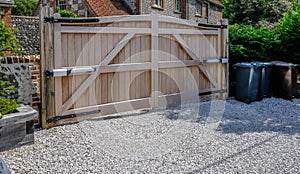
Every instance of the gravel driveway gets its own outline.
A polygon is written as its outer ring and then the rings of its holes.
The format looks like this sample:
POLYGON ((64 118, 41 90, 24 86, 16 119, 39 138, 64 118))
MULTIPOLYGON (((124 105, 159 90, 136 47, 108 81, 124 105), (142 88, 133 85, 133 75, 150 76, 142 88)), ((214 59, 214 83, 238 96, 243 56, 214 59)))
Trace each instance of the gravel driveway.
POLYGON ((154 110, 140 110, 112 116, 106 119, 97 118, 73 124, 55 127, 48 130, 36 130, 35 135, 35 144, 0 153, 1 157, 5 160, 12 173, 138 173, 294 173, 300 173, 300 99, 295 99, 291 101, 271 98, 258 102, 254 102, 249 105, 233 100, 222 101, 216 100, 154 110))

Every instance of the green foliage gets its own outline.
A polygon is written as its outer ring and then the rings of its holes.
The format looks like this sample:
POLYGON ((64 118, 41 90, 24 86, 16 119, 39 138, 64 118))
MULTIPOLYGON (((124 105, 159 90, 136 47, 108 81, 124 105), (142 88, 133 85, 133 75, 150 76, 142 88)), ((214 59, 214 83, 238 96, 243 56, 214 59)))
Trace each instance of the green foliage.
POLYGON ((269 26, 275 24, 275 27, 278 21, 278 20, 282 18, 284 13, 288 11, 290 8, 290 1, 288 0, 222 0, 222 4, 223 3, 225 7, 224 12, 224 17, 229 19, 229 23, 232 24, 238 23, 239 24, 253 25, 264 26, 269 26))
POLYGON ((3 56, 6 51, 9 51, 16 52, 21 48, 18 44, 18 40, 14 34, 16 31, 17 33, 17 29, 7 28, 4 21, 0 19, 0 56, 3 56))
POLYGON ((280 48, 282 52, 282 55, 281 60, 288 59, 292 62, 296 63, 300 63, 300 12, 300 4, 299 2, 297 3, 293 3, 292 8, 292 10, 285 14, 283 20, 280 21, 280 26, 276 28, 276 32, 280 35, 280 39, 282 43, 281 47, 280 48))
POLYGON ((17 99, 9 98, 11 95, 16 93, 17 92, 17 88, 10 82, 8 81, 0 80, 0 113, 3 115, 16 111, 16 110, 18 106, 19 101, 17 99))
POLYGON ((266 28, 257 28, 250 25, 241 25, 235 24, 230 26, 229 32, 230 42, 230 57, 232 62, 249 61, 253 60, 260 61, 269 61, 272 59, 277 58, 277 49, 281 42, 277 34, 274 30, 270 30, 266 28))
POLYGON ((68 17, 75 18, 78 16, 72 11, 66 10, 62 10, 58 7, 56 7, 56 11, 62 16, 60 17, 68 17))
MULTIPOLYGON (((242 17, 239 19, 231 13, 229 13, 232 21, 237 24, 230 25, 229 29, 230 55, 231 63, 246 61, 268 61, 279 60, 283 61, 296 63, 300 63, 300 13, 300 6, 299 1, 292 3, 290 10, 286 13, 282 14, 283 18, 277 22, 278 24, 274 27, 267 26, 263 27, 258 24, 263 20, 261 19, 267 19, 272 17, 272 12, 265 13, 259 16, 255 17, 256 24, 255 25, 252 23, 254 18, 250 15, 252 22, 245 21, 246 17, 242 17)), ((265 0, 257 1, 253 1, 250 3, 265 2, 271 3, 271 1, 265 0)), ((229 3, 234 1, 228 0, 224 0, 229 3)), ((237 2, 245 2, 245 0, 241 0, 237 2)), ((238 3, 234 3, 230 6, 236 5, 238 3)), ((244 13, 249 13, 249 10, 244 13)), ((272 19, 268 21, 273 22, 272 19)), ((278 16, 273 19, 280 17, 278 16)), ((237 14, 241 12, 236 12, 237 14)))
POLYGON ((11 113, 16 111, 17 107, 18 107, 18 103, 17 100, 13 99, 5 98, 0 98, 0 113, 3 115, 11 113))
POLYGON ((12 13, 13 15, 22 16, 32 16, 36 7, 38 3, 38 0, 15 0, 15 4, 16 6, 12 9, 12 13))

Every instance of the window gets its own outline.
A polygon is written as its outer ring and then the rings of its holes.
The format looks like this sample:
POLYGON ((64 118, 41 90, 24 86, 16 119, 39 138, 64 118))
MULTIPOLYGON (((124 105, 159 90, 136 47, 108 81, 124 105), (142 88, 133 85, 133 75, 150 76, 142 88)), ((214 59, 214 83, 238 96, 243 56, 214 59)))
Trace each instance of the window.
POLYGON ((181 4, 180 0, 175 0, 175 10, 176 12, 180 12, 181 10, 181 4))
POLYGON ((209 12, 208 5, 209 4, 205 3, 203 5, 203 11, 202 16, 206 18, 208 18, 209 12))
POLYGON ((65 10, 66 8, 66 0, 57 0, 57 5, 61 10, 65 10))
POLYGON ((153 0, 153 6, 156 7, 163 8, 163 0, 153 0))
POLYGON ((199 1, 196 5, 196 16, 202 16, 202 3, 200 2, 199 1))

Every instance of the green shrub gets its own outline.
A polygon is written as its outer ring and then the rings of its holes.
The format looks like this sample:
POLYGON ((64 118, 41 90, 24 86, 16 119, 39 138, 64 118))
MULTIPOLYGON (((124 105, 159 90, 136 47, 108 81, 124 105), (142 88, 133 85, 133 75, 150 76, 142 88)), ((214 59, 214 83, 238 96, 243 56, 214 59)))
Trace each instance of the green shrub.
POLYGON ((15 99, 4 98, 0 98, 0 113, 3 115, 15 112, 18 106, 19 105, 17 100, 15 99))
POLYGON ((229 30, 230 44, 230 58, 233 63, 237 62, 246 61, 269 61, 278 58, 277 49, 281 43, 279 36, 275 31, 265 28, 257 28, 250 25, 240 25, 236 24, 230 26, 229 30))
POLYGON ((72 11, 66 10, 62 10, 58 7, 56 7, 56 11, 62 16, 60 17, 70 17, 75 18, 78 16, 72 11))
POLYGON ((4 21, 0 19, 0 56, 3 56, 6 51, 9 51, 16 52, 22 48, 18 45, 18 40, 15 35, 14 33, 18 31, 17 29, 7 28, 5 23, 4 21))
POLYGON ((19 101, 17 99, 11 98, 10 97, 14 95, 11 95, 17 93, 17 89, 11 82, 3 80, 0 80, 0 112, 2 115, 10 113, 16 111, 16 110, 18 106, 19 101))
MULTIPOLYGON (((18 106, 18 100, 11 97, 12 96, 17 92, 17 88, 11 83, 9 81, 1 80, 0 81, 0 113, 3 114, 14 112, 18 106)), ((0 19, 0 56, 3 56, 6 51, 10 51, 15 52, 19 50, 21 48, 18 44, 18 40, 14 34, 17 30, 15 29, 7 28, 4 21, 0 19)))
POLYGON ((283 20, 280 21, 280 26, 276 28, 276 32, 280 35, 281 45, 282 46, 278 48, 281 50, 281 60, 287 60, 290 62, 296 63, 300 63, 300 41, 299 43, 300 37, 300 3, 298 2, 299 3, 294 3, 292 6, 292 10, 285 14, 283 20))
POLYGON ((23 16, 32 16, 36 7, 38 3, 38 0, 15 0, 15 7, 13 7, 12 11, 12 15, 23 16))

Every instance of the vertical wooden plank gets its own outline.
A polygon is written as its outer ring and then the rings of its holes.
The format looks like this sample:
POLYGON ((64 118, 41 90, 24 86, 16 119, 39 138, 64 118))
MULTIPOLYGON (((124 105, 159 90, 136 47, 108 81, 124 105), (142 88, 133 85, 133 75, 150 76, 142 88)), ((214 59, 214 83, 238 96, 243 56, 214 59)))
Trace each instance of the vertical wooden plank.
MULTIPOLYGON (((92 61, 89 55, 89 45, 90 47, 89 41, 89 37, 87 33, 83 33, 82 36, 82 55, 81 57, 82 61, 82 65, 85 66, 90 66, 92 61)), ((92 82, 91 84, 82 95, 83 103, 82 107, 83 106, 89 106, 90 102, 90 98, 89 96, 90 92, 90 88, 93 84, 92 82)), ((90 75, 83 75, 82 78, 85 79, 90 75)), ((91 96, 94 97, 94 96, 95 95, 91 96)))
POLYGON ((41 47, 40 45, 41 63, 40 73, 41 75, 41 82, 40 86, 41 96, 41 124, 43 128, 49 128, 54 126, 54 124, 49 124, 47 123, 47 119, 53 117, 55 112, 54 103, 54 98, 53 94, 54 86, 53 82, 54 83, 52 79, 45 76, 45 71, 49 69, 53 69, 53 59, 54 55, 53 48, 53 24, 51 23, 44 23, 43 19, 45 18, 43 17, 49 17, 53 15, 53 11, 48 7, 43 7, 40 12, 40 20, 41 18, 39 25, 40 25, 40 39, 41 47))
MULTIPOLYGON (((64 34, 60 37, 62 37, 62 45, 61 43, 62 49, 62 57, 63 61, 62 62, 62 66, 66 67, 70 66, 67 64, 69 64, 68 59, 68 35, 66 34, 64 34)), ((63 90, 62 97, 62 103, 66 102, 69 97, 70 93, 69 95, 69 77, 63 77, 62 80, 62 92, 63 90)))
POLYGON ((158 66, 158 26, 158 16, 152 16, 152 21, 151 26, 152 30, 151 37, 151 60, 152 64, 151 75, 151 92, 152 90, 151 99, 151 106, 155 108, 156 107, 158 106, 158 66))
MULTIPOLYGON (((120 72, 119 75, 119 85, 118 89, 119 95, 119 101, 124 101, 126 98, 126 88, 125 83, 126 73, 124 72, 120 72)), ((125 59, 125 53, 126 45, 121 51, 119 54, 119 63, 124 63, 125 59)), ((121 36, 120 40, 122 38, 121 36)))
MULTIPOLYGON (((173 37, 173 36, 170 37, 171 47, 171 59, 169 60, 178 61, 178 53, 179 49, 173 37)), ((173 79, 175 84, 173 85, 172 85, 171 89, 172 93, 178 93, 177 83, 178 81, 178 68, 173 68, 171 69, 172 79, 173 79)))
MULTIPOLYGON (((119 92, 120 85, 119 84, 119 73, 114 73, 112 81, 112 101, 115 102, 116 102, 120 101, 119 92)), ((122 39, 118 39, 120 38, 120 34, 115 34, 113 37, 113 43, 117 43, 122 39)), ((118 55, 113 59, 113 63, 115 64, 119 64, 119 52, 118 55)), ((119 26, 118 23, 114 23, 114 27, 118 27, 119 26)), ((115 47, 115 46, 116 45, 112 46, 115 47)))
MULTIPOLYGON (((68 66, 73 67, 76 65, 76 59, 74 49, 75 51, 75 38, 74 34, 68 34, 67 49, 68 50, 67 52, 68 66)), ((75 78, 74 76, 70 76, 68 79, 69 92, 69 96, 70 98, 72 94, 75 89, 74 84, 75 86, 75 78)), ((74 108, 74 106, 73 104, 71 108, 74 108)))
MULTIPOLYGON (((75 51, 75 59, 76 61, 75 66, 84 66, 86 61, 84 59, 85 53, 86 55, 86 50, 84 49, 85 45, 85 40, 84 35, 86 34, 75 34, 75 39, 74 43, 75 51)), ((82 94, 75 102, 75 108, 79 108, 85 106, 88 101, 86 100, 87 90, 85 90, 82 94)), ((72 86, 73 86, 74 90, 78 88, 82 83, 85 80, 86 76, 84 75, 77 75, 72 78, 74 78, 74 82, 72 86)))
MULTIPOLYGON (((183 70, 183 84, 184 82, 183 86, 184 92, 187 92, 189 87, 189 83, 188 72, 188 67, 184 67, 183 70)), ((190 46, 189 43, 189 39, 187 35, 183 35, 182 37, 185 41, 188 46, 190 46)), ((189 59, 187 60, 191 59, 187 57, 187 53, 185 51, 185 59, 189 59)))
MULTIPOLYGON (((108 92, 107 90, 108 96, 108 101, 106 102, 110 103, 114 100, 112 100, 113 95, 112 97, 113 93, 112 95, 113 89, 113 83, 112 85, 113 78, 115 73, 108 73, 107 76, 107 81, 108 89, 107 87, 108 92)), ((114 44, 114 40, 115 34, 109 34, 107 38, 107 44, 108 52, 109 52, 113 49, 115 45, 114 44)))
MULTIPOLYGON (((135 72, 137 71, 131 71, 130 74, 130 78, 131 82, 130 87, 130 99, 135 99, 137 97, 136 92, 137 94, 136 87, 136 80, 135 78, 137 73, 135 72)), ((137 36, 134 36, 130 42, 130 63, 135 63, 137 58, 135 57, 137 57, 136 52, 136 44, 137 36)), ((133 23, 130 23, 130 27, 135 27, 135 23, 131 22, 133 23)))
MULTIPOLYGON (((124 84, 124 100, 129 100, 130 98, 130 89, 131 73, 129 72, 124 72, 124 78, 125 79, 120 82, 124 84)), ((124 58, 123 62, 126 63, 130 63, 130 53, 131 41, 129 41, 129 42, 124 48, 124 58)), ((127 21, 126 23, 123 23, 124 27, 130 27, 130 25, 127 21)))
MULTIPOLYGON (((101 103, 103 104, 108 103, 108 79, 107 81, 108 74, 106 73, 107 74, 102 74, 101 77, 101 103)), ((108 42, 107 36, 108 37, 106 34, 101 34, 101 51, 102 49, 101 54, 101 61, 102 61, 104 57, 108 54, 108 47, 106 43, 108 42)))
MULTIPOLYGON (((141 35, 136 35, 135 40, 135 63, 143 62, 141 60, 141 35)), ((141 81, 142 77, 141 71, 137 71, 135 75, 136 75, 135 88, 136 98, 140 98, 142 97, 141 92, 142 94, 141 90, 142 90, 141 86, 143 82, 141 81)), ((136 28, 140 28, 140 22, 136 22, 135 27, 136 28)))
MULTIPOLYGON (((88 64, 89 66, 94 65, 96 65, 95 58, 95 44, 94 39, 95 41, 95 35, 91 34, 86 34, 87 36, 87 42, 88 61, 89 59, 88 64)), ((92 82, 88 89, 89 105, 89 106, 96 105, 97 103, 96 89, 96 85, 98 78, 96 78, 94 82, 92 82)))
MULTIPOLYGON (((95 65, 99 64, 102 58, 101 55, 102 57, 101 43, 102 43, 101 39, 101 35, 99 34, 95 34, 93 37, 92 42, 91 42, 94 46, 94 63, 95 65)), ((101 103, 101 73, 96 80, 95 78, 95 93, 96 101, 95 101, 99 106, 101 103)))
MULTIPOLYGON (((147 35, 140 35, 141 39, 141 43, 139 44, 141 44, 140 48, 141 46, 140 55, 140 62, 148 62, 148 57, 147 52, 149 51, 147 51, 149 44, 147 39, 147 35)), ((140 73, 141 79, 141 97, 147 97, 148 93, 147 91, 147 87, 148 85, 146 79, 147 79, 146 75, 147 77, 147 71, 144 71, 144 73, 143 71, 141 75, 140 73)), ((144 22, 140 24, 140 27, 146 27, 145 22, 144 22)))
MULTIPOLYGON (((61 28, 61 24, 59 23, 55 23, 54 26, 54 68, 57 69, 61 68, 62 66, 62 62, 64 58, 62 56, 62 47, 61 28)), ((62 90, 62 79, 61 77, 57 77, 54 79, 55 87, 55 99, 54 97, 55 103, 55 115, 59 114, 61 112, 62 100, 63 93, 62 90)), ((60 15, 55 14, 55 18, 60 17, 60 15)))

